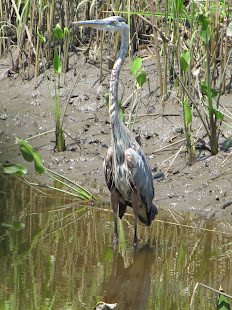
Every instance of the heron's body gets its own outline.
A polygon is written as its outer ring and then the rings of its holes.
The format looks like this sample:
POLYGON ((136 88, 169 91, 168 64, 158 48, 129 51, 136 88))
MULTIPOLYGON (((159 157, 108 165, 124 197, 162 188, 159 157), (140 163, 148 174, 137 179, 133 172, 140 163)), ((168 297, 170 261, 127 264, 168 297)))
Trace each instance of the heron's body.
POLYGON ((117 212, 122 219, 128 205, 133 208, 135 222, 134 245, 137 245, 137 217, 143 223, 150 227, 151 221, 155 219, 155 215, 158 213, 156 208, 152 202, 154 196, 153 181, 150 168, 145 156, 140 146, 135 139, 131 132, 122 121, 120 115, 118 101, 118 84, 120 71, 127 54, 129 41, 129 28, 124 19, 120 17, 110 17, 102 20, 78 22, 76 23, 82 26, 89 26, 101 30, 117 31, 121 33, 121 47, 116 61, 112 70, 110 84, 109 109, 112 137, 112 146, 108 150, 104 162, 104 170, 106 182, 111 194, 111 201, 114 214, 114 242, 118 243, 117 220, 117 212))

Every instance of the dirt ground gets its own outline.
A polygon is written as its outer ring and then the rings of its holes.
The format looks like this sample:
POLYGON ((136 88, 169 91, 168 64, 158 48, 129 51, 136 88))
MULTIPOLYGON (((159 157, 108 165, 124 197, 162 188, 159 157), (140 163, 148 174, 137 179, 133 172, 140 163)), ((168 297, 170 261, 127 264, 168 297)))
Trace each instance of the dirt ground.
MULTIPOLYGON (((151 168, 164 174, 164 178, 154 179, 155 197, 154 202, 160 210, 165 209, 202 213, 209 218, 220 217, 232 221, 231 188, 231 175, 232 169, 231 158, 225 161, 231 150, 224 151, 224 146, 227 139, 231 137, 232 131, 229 127, 222 125, 219 137, 220 151, 216 156, 211 156, 210 152, 202 147, 202 143, 197 143, 197 152, 194 166, 189 165, 185 149, 180 149, 184 142, 182 107, 175 97, 175 89, 169 86, 172 92, 163 109, 158 81, 156 58, 144 58, 143 63, 148 80, 143 86, 135 129, 135 134, 140 135, 142 148, 148 159, 151 168)), ((107 149, 111 144, 111 136, 109 118, 105 100, 103 95, 109 92, 109 85, 110 71, 105 60, 103 66, 104 79, 101 85, 99 81, 99 66, 90 60, 85 62, 67 108, 64 124, 66 134, 66 151, 62 153, 54 152, 54 132, 38 136, 29 141, 32 145, 41 155, 45 166, 65 175, 81 184, 100 197, 104 201, 109 201, 109 193, 105 184, 102 166, 105 153, 107 149)), ((32 164, 24 162, 18 147, 14 145, 16 136, 25 139, 54 129, 54 121, 48 89, 44 74, 42 73, 36 78, 36 89, 34 79, 24 81, 21 76, 13 76, 0 80, 0 162, 23 163, 29 170, 29 176, 42 183, 50 183, 46 176, 35 174, 32 164)), ((66 75, 62 74, 60 91, 62 108, 68 98, 69 92, 78 74, 84 59, 83 53, 70 53, 70 70, 66 75)), ((126 102, 132 93, 134 78, 130 73, 130 61, 128 56, 120 76, 119 92, 122 103, 126 102)), ((193 137, 202 138, 208 145, 208 140, 196 114, 193 119, 193 137)), ((221 99, 221 104, 231 112, 232 95, 226 94, 221 99)), ((0 61, 0 77, 9 67, 9 59, 2 57, 0 61)), ((54 97, 53 73, 51 69, 48 73, 50 88, 54 97)), ((129 111, 128 107, 124 112, 127 118, 129 111)), ((104 60, 108 56, 104 52, 104 60)))

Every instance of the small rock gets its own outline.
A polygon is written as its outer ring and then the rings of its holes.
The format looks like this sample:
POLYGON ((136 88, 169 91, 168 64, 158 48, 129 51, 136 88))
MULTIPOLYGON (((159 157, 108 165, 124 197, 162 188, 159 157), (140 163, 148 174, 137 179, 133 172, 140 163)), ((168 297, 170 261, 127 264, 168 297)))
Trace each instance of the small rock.
POLYGON ((1 120, 6 120, 8 117, 8 115, 6 114, 2 114, 0 117, 1 120))

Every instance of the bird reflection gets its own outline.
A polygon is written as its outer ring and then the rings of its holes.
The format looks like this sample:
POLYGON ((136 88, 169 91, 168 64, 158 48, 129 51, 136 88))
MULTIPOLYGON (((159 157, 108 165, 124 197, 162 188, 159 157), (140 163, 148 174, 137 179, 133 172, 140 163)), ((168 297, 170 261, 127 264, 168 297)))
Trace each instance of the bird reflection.
POLYGON ((104 289, 105 287, 104 300, 110 303, 117 303, 120 310, 127 310, 131 309, 142 310, 146 309, 147 302, 149 297, 151 280, 151 268, 155 258, 154 250, 147 245, 134 252, 134 261, 129 267, 125 268, 124 263, 123 257, 119 253, 114 255, 112 271, 109 280, 102 284, 104 289))

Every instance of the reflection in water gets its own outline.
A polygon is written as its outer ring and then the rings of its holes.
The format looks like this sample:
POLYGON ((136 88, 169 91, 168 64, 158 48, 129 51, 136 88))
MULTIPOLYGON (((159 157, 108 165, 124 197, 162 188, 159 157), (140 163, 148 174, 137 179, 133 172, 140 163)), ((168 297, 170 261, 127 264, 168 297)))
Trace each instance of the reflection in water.
POLYGON ((123 258, 121 254, 115 254, 112 261, 112 269, 111 274, 109 280, 103 283, 103 288, 105 287, 104 299, 108 302, 117 302, 120 310, 126 310, 133 309, 142 310, 146 309, 150 292, 151 274, 151 267, 155 259, 154 250, 147 245, 134 252, 133 262, 127 267, 125 267, 123 258))
MULTIPOLYGON (((215 288, 221 285, 226 293, 232 294, 231 243, 231 235, 171 225, 156 221, 149 229, 139 224, 138 235, 140 241, 138 250, 134 251, 131 245, 131 238, 133 230, 133 217, 126 216, 120 225, 119 237, 120 241, 117 248, 113 251, 112 244, 113 218, 112 213, 89 209, 72 202, 68 207, 61 207, 69 203, 62 196, 54 194, 50 197, 43 195, 19 181, 9 177, 0 176, 1 189, 0 196, 1 205, 0 212, 0 221, 5 224, 0 226, 0 309, 93 309, 97 302, 101 300, 110 303, 118 303, 117 309, 142 309, 146 310, 163 309, 188 309, 193 288, 198 281, 215 288)), ((231 226, 219 221, 211 222, 199 218, 192 214, 175 214, 180 222, 202 228, 211 228, 221 231, 228 230, 231 234, 231 226)), ((194 300, 195 305, 194 309, 215 309, 217 295, 199 287, 194 300)), ((161 210, 160 215, 165 219, 170 220, 166 212, 161 210)))

